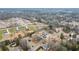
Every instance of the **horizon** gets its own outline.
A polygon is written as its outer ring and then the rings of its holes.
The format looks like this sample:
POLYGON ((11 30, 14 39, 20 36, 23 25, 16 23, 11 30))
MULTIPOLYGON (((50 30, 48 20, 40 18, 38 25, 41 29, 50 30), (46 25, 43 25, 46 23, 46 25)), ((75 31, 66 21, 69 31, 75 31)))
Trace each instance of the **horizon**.
POLYGON ((19 12, 46 12, 44 13, 49 12, 47 13, 54 12, 62 12, 75 13, 79 13, 79 8, 0 8, 0 12, 4 13, 4 12, 8 13, 9 11, 9 13, 16 12, 14 13, 19 12))

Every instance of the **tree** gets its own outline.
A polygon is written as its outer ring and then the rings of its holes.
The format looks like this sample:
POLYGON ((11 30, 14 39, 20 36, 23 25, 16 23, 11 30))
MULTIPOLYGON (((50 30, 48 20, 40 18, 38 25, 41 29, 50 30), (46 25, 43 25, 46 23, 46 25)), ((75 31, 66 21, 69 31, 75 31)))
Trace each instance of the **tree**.
POLYGON ((17 38, 15 41, 16 42, 16 46, 18 46, 20 41, 21 40, 17 38))
POLYGON ((47 26, 50 28, 48 29, 52 29, 52 25, 47 26))
POLYGON ((20 47, 25 51, 29 50, 28 49, 27 43, 27 39, 21 39, 19 43, 20 47))
POLYGON ((69 41, 66 41, 65 45, 64 42, 62 42, 63 44, 62 45, 67 48, 68 51, 72 50, 70 51, 76 51, 77 50, 76 45, 76 41, 72 40, 67 40, 69 41))
POLYGON ((1 49, 3 51, 9 51, 8 47, 4 46, 2 46, 1 49))
POLYGON ((58 44, 54 43, 52 44, 50 44, 49 50, 52 51, 67 51, 67 48, 59 43, 58 44))
POLYGON ((63 33, 61 33, 60 38, 60 39, 64 39, 64 37, 63 33))
POLYGON ((5 45, 9 45, 10 43, 10 41, 8 40, 3 41, 5 42, 5 45))
POLYGON ((65 26, 63 29, 63 30, 65 33, 69 33, 71 31, 69 26, 65 26))

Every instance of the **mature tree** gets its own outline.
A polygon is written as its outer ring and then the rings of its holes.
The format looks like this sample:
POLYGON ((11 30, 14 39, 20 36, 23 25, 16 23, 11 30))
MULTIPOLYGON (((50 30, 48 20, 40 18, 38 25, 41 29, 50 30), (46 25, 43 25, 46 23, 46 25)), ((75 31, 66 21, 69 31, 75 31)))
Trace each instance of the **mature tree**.
POLYGON ((60 39, 64 39, 64 37, 63 33, 61 33, 60 38, 60 39))
POLYGON ((21 39, 19 45, 20 43, 21 48, 25 51, 27 51, 29 47, 28 47, 27 43, 27 39, 25 38, 23 39, 21 39))
POLYGON ((3 51, 9 51, 8 47, 4 46, 2 46, 1 49, 3 51))
POLYGON ((69 33, 71 30, 69 26, 65 26, 63 29, 63 30, 65 33, 69 33))

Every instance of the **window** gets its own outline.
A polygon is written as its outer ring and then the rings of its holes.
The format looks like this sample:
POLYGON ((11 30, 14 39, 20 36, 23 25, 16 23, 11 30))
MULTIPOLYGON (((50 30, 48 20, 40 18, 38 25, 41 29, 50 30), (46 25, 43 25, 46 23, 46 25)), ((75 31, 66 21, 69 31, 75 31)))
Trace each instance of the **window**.
POLYGON ((32 40, 27 40, 30 42, 32 40))

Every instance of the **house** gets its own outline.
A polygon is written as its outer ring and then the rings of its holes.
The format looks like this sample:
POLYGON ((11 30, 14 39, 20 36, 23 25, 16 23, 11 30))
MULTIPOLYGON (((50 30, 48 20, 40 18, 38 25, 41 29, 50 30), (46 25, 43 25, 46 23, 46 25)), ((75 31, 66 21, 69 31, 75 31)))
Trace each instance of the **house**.
POLYGON ((76 41, 78 41, 79 43, 79 35, 76 35, 76 41))
POLYGON ((32 38, 36 40, 38 42, 42 40, 43 40, 47 39, 49 33, 46 31, 42 30, 42 31, 37 32, 32 35, 32 38))
POLYGON ((17 26, 16 28, 17 32, 19 29, 17 26))
POLYGON ((4 40, 8 40, 11 33, 10 33, 8 29, 7 28, 4 32, 3 30, 3 38, 4 40))
POLYGON ((45 51, 45 49, 41 46, 40 46, 34 51, 45 51))

